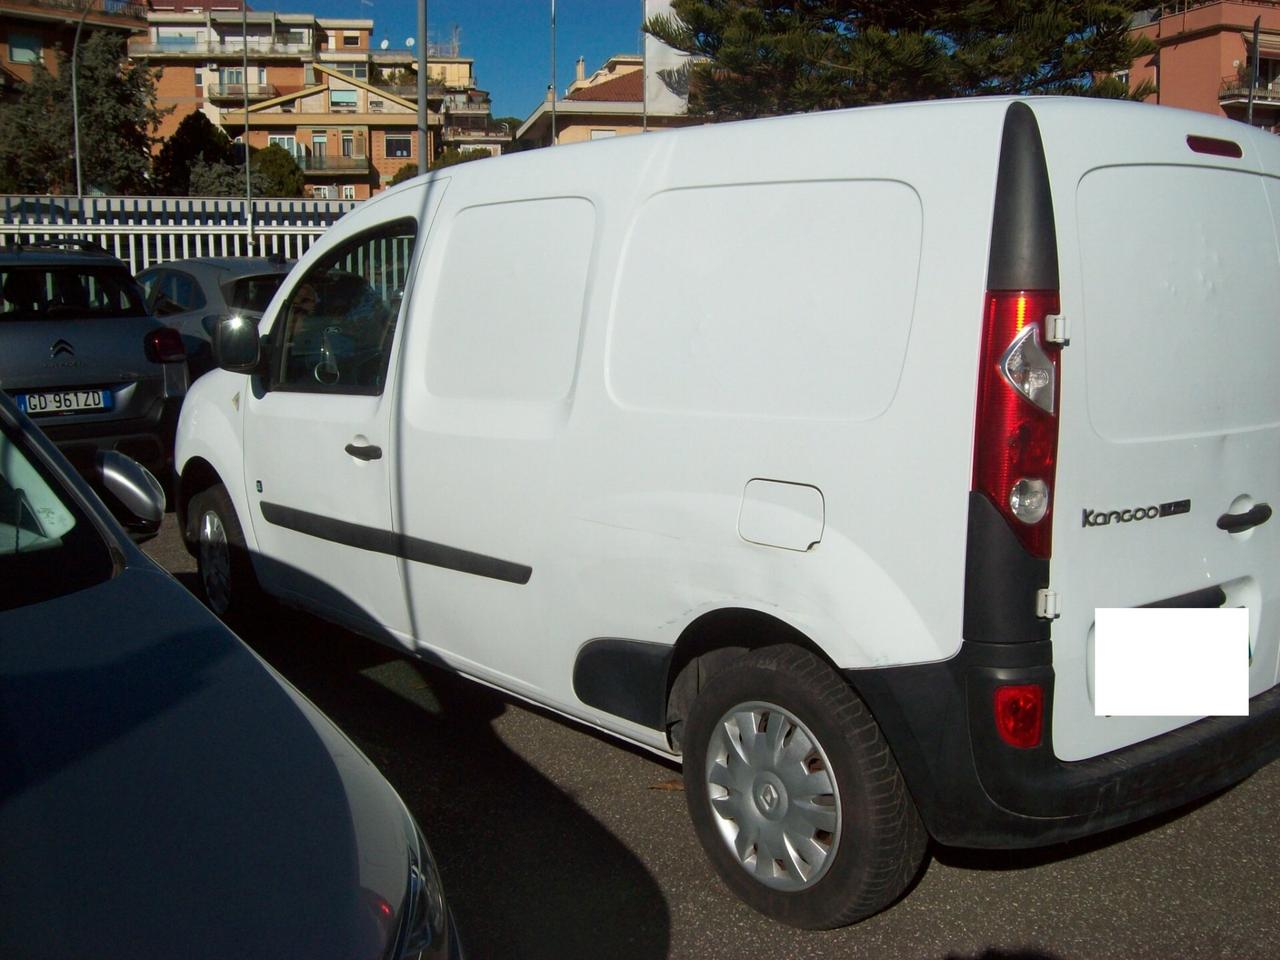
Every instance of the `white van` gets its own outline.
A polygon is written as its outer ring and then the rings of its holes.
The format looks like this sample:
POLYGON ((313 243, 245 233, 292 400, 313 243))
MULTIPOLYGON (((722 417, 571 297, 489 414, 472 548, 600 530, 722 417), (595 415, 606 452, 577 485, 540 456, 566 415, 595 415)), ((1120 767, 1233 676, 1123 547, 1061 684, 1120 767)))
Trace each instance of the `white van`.
POLYGON ((178 443, 181 518, 214 609, 237 614, 257 589, 684 763, 692 822, 723 880, 749 904, 790 925, 825 928, 865 918, 898 898, 923 866, 927 839, 973 847, 1035 847, 1093 833, 1205 796, 1280 756, 1280 524, 1265 523, 1280 494, 1280 247, 1280 139, 1229 121, 1151 106, 1063 99, 988 99, 854 110, 717 126, 526 153, 442 170, 360 204, 298 263, 256 328, 228 320, 217 331, 221 370, 196 382, 183 410, 178 443), (1095 716, 1094 610, 1145 606, 1248 607, 1248 717, 1095 716))

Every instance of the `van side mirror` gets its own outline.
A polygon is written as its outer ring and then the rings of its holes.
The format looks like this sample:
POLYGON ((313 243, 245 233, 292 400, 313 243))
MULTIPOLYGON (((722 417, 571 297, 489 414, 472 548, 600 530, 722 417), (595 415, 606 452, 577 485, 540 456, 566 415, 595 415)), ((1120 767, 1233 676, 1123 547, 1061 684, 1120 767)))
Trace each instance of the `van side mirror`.
POLYGON ((262 350, 256 322, 251 319, 234 316, 219 320, 213 332, 212 344, 214 359, 219 367, 231 372, 252 374, 258 372, 261 366, 262 350))
POLYGON ((141 543, 154 537, 159 532, 167 499, 162 485, 145 467, 118 451, 99 451, 94 462, 93 485, 113 514, 135 542, 141 543))

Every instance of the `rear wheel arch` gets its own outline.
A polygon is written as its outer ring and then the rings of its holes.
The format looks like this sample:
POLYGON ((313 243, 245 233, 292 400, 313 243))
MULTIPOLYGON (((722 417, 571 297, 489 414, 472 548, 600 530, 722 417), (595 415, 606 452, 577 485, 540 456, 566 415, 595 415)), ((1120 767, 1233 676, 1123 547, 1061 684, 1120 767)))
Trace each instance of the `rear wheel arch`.
POLYGON ((743 656, 761 648, 784 644, 798 647, 814 654, 834 668, 835 664, 818 644, 791 624, 770 614, 748 608, 721 608, 700 615, 684 628, 674 646, 668 671, 666 698, 666 729, 672 749, 680 753, 683 727, 695 698, 710 677, 743 656))

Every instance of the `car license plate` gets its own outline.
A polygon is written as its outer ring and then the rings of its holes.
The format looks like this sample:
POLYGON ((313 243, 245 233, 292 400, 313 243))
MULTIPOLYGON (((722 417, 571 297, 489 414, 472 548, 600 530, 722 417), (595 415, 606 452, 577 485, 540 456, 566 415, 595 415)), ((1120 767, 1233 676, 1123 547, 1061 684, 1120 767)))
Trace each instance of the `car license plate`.
POLYGON ((27 415, 37 416, 48 414, 95 410, 110 410, 113 405, 113 398, 110 390, 94 389, 82 389, 51 392, 31 393, 20 396, 20 406, 27 415))

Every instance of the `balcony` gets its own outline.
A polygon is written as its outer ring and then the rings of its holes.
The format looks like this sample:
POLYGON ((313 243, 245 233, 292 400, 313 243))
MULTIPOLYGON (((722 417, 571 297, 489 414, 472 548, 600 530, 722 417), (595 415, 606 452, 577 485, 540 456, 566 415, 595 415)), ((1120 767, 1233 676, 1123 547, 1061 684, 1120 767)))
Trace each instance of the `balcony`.
POLYGON ((266 100, 278 95, 278 89, 273 84, 257 83, 244 84, 240 83, 221 83, 206 85, 206 97, 211 101, 226 101, 243 102, 246 98, 251 102, 266 100))
POLYGON ((446 100, 443 105, 443 110, 447 113, 461 115, 486 116, 490 113, 490 105, 486 103, 471 103, 463 101, 454 101, 446 100))
POLYGON ((308 154, 296 157, 299 167, 307 174, 330 175, 363 174, 370 171, 370 159, 366 156, 340 156, 308 154))
MULTIPOLYGON (((1235 76, 1229 76, 1222 79, 1218 98, 1220 105, 1246 105, 1249 99, 1250 87, 1248 79, 1235 76)), ((1260 78, 1258 85, 1253 87, 1254 106, 1280 106, 1280 79, 1267 81, 1260 78)))
MULTIPOLYGON (((163 39, 157 42, 145 39, 129 41, 128 47, 129 57, 142 57, 217 58, 228 57, 242 57, 246 46, 238 39, 227 42, 218 41, 210 42, 194 38, 177 37, 163 39)), ((297 57, 314 52, 312 45, 304 43, 272 42, 264 38, 249 38, 248 51, 251 58, 275 57, 297 57)), ((110 0, 98 0, 105 3, 110 0)))
POLYGON ((445 126, 442 134, 444 142, 467 141, 499 141, 506 142, 511 140, 512 132, 499 127, 489 128, 475 128, 456 126, 445 126))
MULTIPOLYGON (((388 84, 372 81, 373 85, 381 91, 404 99, 416 101, 417 95, 417 88, 415 84, 388 84)), ((442 99, 446 93, 445 88, 437 82, 431 82, 428 87, 428 100, 442 99)))
MULTIPOLYGON (((94 22, 100 17, 124 20, 133 20, 145 28, 147 16, 147 4, 143 2, 131 2, 131 0, 91 0, 89 7, 89 22, 94 22)), ((24 5, 40 9, 56 10, 66 12, 78 18, 85 8, 84 0, 24 0, 24 5)))

